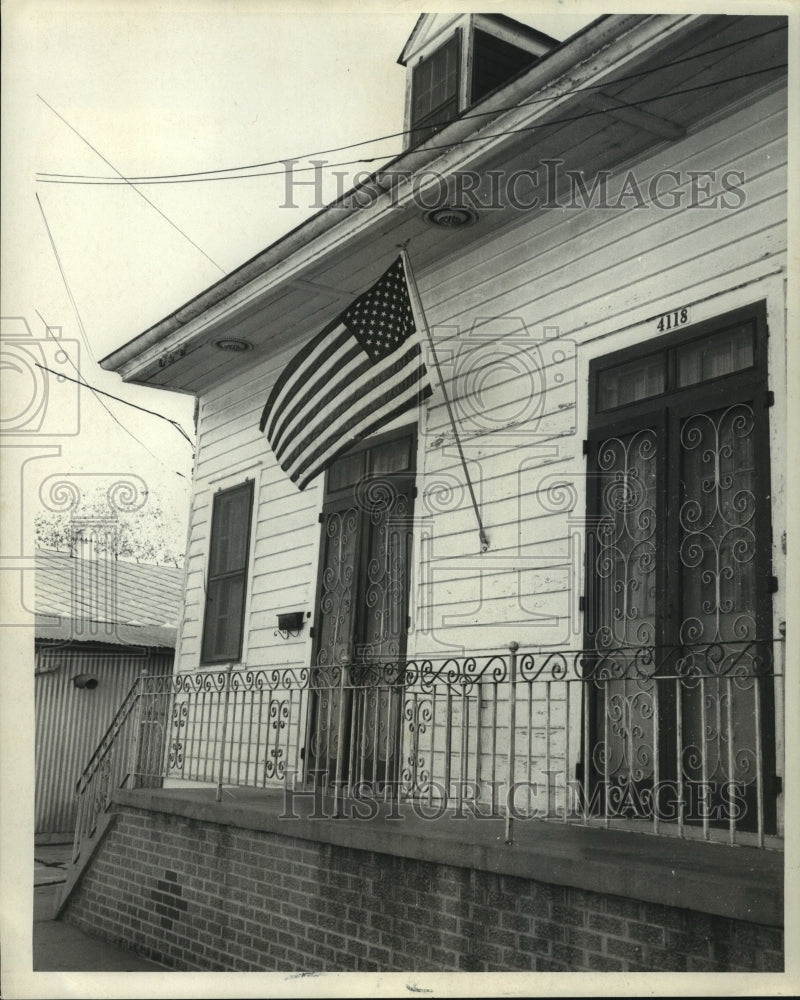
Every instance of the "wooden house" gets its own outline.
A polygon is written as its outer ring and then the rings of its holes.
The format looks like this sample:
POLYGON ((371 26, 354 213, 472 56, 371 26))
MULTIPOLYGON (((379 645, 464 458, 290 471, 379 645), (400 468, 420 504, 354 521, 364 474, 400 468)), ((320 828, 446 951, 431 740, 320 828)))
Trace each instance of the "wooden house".
POLYGON ((157 956, 178 968, 377 970, 462 969, 727 971, 782 969, 783 705, 786 479, 786 20, 778 17, 644 14, 603 16, 562 43, 499 16, 422 15, 399 59, 407 74, 406 149, 355 189, 102 361, 128 381, 197 395, 198 443, 177 680, 151 686, 147 697, 173 725, 155 760, 164 787, 117 791, 110 830, 64 904, 70 918, 157 956), (259 425, 269 394, 305 347, 373 286, 397 258, 399 246, 432 393, 364 437, 365 417, 347 447, 328 446, 329 385, 320 386, 319 436, 328 465, 300 491, 259 425), (109 873, 136 849, 134 897, 117 892, 109 873), (101 927, 89 900, 98 891, 112 901, 101 927))

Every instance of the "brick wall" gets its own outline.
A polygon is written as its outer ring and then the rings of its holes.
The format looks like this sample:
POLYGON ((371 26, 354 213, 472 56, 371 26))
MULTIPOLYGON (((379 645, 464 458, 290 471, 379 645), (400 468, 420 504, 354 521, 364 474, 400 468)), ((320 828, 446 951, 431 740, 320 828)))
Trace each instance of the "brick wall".
POLYGON ((408 971, 412 970, 691 971, 783 971, 782 929, 503 875, 430 863, 124 807, 69 902, 64 917, 83 929, 180 970, 408 971))

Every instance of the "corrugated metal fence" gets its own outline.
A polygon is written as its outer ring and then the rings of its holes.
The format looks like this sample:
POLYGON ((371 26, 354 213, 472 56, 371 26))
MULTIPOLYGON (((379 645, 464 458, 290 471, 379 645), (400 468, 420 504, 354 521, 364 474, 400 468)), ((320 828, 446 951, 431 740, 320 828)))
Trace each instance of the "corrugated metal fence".
POLYGON ((150 674, 171 674, 173 666, 174 652, 95 646, 58 646, 37 646, 35 679, 36 769, 35 807, 35 834, 43 839, 52 839, 55 835, 64 834, 67 841, 72 839, 76 818, 75 786, 83 768, 112 720, 119 705, 138 676, 144 671, 150 674), (97 681, 97 687, 77 687, 72 680, 80 674, 92 675, 97 681))

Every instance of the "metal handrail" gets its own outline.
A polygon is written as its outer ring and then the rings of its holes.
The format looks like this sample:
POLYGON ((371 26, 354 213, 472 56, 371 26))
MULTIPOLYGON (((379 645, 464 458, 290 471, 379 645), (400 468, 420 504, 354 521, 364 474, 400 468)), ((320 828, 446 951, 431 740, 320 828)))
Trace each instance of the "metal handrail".
POLYGON ((115 715, 84 768, 76 784, 76 794, 81 795, 103 760, 113 747, 116 737, 136 704, 139 696, 139 688, 142 678, 138 677, 133 683, 124 698, 115 715))

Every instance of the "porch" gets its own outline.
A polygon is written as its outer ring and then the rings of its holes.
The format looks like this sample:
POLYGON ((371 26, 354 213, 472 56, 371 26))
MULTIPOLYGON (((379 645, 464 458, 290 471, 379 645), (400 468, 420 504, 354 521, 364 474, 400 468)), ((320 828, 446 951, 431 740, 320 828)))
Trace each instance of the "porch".
POLYGON ((219 670, 137 680, 81 778, 73 869, 60 906, 67 919, 178 968, 472 969, 775 970, 782 968, 783 860, 778 811, 773 705, 782 703, 783 643, 762 641, 670 648, 541 651, 435 661, 428 659, 363 668, 219 670))
POLYGON ((513 844, 521 821, 536 819, 559 825, 624 829, 686 840, 719 841, 732 845, 782 849, 780 805, 781 733, 776 727, 783 701, 783 640, 769 640, 689 645, 519 652, 514 642, 505 654, 437 660, 426 658, 365 666, 204 670, 170 676, 140 676, 77 783, 79 806, 75 840, 75 861, 115 789, 154 788, 197 784, 214 786, 218 802, 226 788, 281 789, 298 798, 314 790, 335 818, 355 810, 374 817, 379 807, 405 804, 430 819, 452 811, 502 819, 503 842, 513 844))

